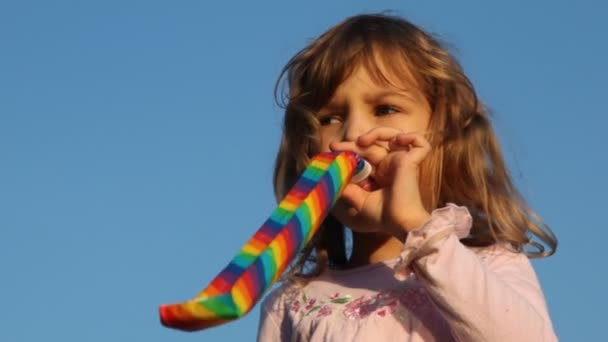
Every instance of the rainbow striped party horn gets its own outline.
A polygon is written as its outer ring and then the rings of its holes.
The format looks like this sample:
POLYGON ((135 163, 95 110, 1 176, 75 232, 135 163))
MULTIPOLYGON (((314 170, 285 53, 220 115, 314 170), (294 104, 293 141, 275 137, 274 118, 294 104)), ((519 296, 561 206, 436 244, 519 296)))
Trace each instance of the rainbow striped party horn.
POLYGON ((188 331, 199 330, 219 325, 240 318, 249 312, 262 297, 264 293, 276 282, 293 259, 311 239, 349 182, 359 182, 368 177, 371 172, 371 165, 353 152, 328 152, 316 155, 298 180, 268 219, 250 239, 228 265, 211 282, 198 296, 186 302, 160 306, 160 319, 163 326, 188 331))

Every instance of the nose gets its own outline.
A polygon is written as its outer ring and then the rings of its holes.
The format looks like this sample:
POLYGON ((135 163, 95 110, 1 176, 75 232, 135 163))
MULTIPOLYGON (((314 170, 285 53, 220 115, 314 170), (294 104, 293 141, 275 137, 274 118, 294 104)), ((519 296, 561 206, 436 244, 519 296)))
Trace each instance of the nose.
POLYGON ((343 129, 343 141, 355 141, 357 138, 370 130, 372 125, 368 118, 364 115, 359 114, 355 113, 351 113, 348 117, 344 124, 343 129))

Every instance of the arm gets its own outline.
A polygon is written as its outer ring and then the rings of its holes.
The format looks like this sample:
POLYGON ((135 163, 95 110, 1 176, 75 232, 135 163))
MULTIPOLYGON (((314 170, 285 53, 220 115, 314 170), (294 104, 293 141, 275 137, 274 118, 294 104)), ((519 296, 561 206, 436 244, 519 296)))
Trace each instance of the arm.
POLYGON ((435 211, 430 219, 418 229, 409 233, 405 244, 402 260, 396 268, 397 276, 407 267, 411 268, 425 286, 434 302, 445 317, 457 339, 466 341, 557 341, 547 310, 543 294, 532 266, 525 255, 509 251, 505 246, 498 245, 488 248, 477 253, 463 245, 458 238, 467 235, 471 225, 471 218, 466 208, 449 205, 444 208, 435 211))

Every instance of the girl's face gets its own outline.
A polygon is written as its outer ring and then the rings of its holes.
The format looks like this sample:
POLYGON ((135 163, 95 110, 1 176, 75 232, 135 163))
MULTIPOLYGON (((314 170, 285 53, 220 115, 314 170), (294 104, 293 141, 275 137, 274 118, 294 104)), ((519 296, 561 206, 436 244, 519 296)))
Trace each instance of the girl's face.
POLYGON ((355 141, 358 137, 374 128, 381 126, 395 128, 405 133, 410 133, 414 132, 423 133, 427 131, 430 118, 430 107, 423 93, 417 88, 411 85, 416 82, 405 82, 389 74, 380 65, 380 69, 391 84, 376 81, 364 67, 359 67, 337 88, 335 93, 326 106, 319 111, 317 116, 321 125, 319 131, 320 145, 321 151, 330 151, 329 144, 335 141, 355 141))
MULTIPOLYGON (((398 79, 388 79, 389 82, 377 82, 364 67, 359 67, 337 89, 335 93, 326 106, 319 111, 318 118, 320 123, 319 134, 321 151, 330 151, 330 142, 355 142, 358 137, 377 127, 389 127, 404 133, 425 133, 428 129, 430 117, 430 107, 423 94, 418 88, 411 86, 415 82, 404 82, 398 79)), ((335 205, 331 213, 342 223, 354 230, 376 229, 355 218, 351 212, 350 205, 335 205)), ((373 191, 384 185, 375 182, 373 177, 359 184, 364 190, 373 191)), ((383 148, 388 149, 388 142, 376 142, 383 148)), ((357 153, 357 144, 353 144, 353 151, 357 153)))

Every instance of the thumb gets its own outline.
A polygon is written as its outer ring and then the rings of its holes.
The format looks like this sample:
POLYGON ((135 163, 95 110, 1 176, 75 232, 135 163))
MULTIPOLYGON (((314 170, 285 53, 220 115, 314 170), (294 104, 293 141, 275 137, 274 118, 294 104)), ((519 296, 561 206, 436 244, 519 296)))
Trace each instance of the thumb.
POLYGON ((369 193, 358 185, 352 183, 348 183, 345 188, 340 199, 346 202, 350 207, 358 212, 363 208, 365 201, 366 197, 369 193))

